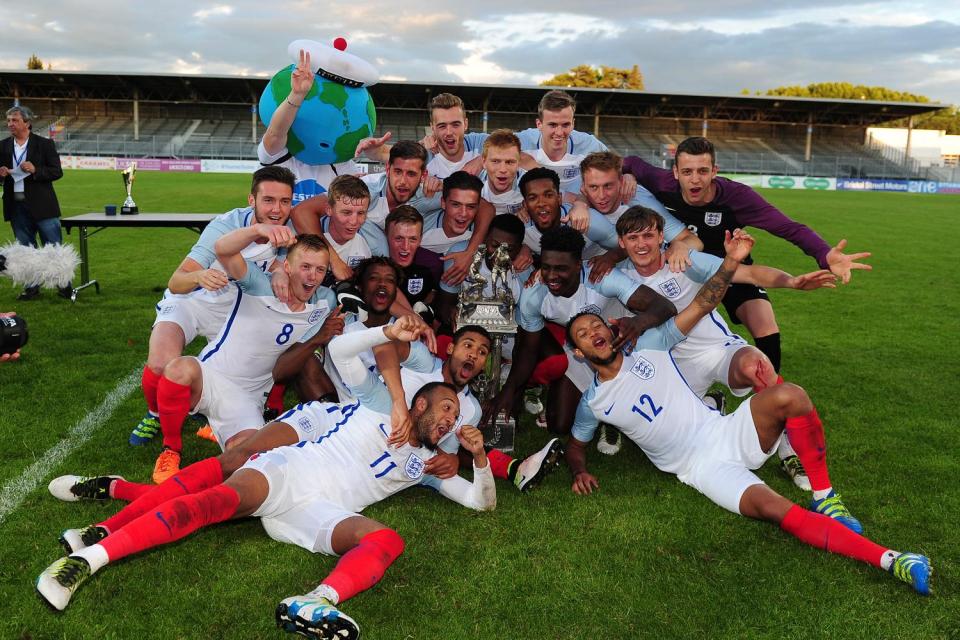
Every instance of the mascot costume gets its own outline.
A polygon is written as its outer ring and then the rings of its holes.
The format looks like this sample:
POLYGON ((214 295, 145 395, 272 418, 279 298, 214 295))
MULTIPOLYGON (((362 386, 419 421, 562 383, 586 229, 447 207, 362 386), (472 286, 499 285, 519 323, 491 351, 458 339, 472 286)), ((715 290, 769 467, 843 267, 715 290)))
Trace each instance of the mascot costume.
POLYGON ((265 165, 282 165, 292 170, 298 180, 294 194, 294 203, 326 192, 329 184, 337 175, 362 173, 353 161, 356 146, 362 140, 375 134, 376 122, 375 105, 366 87, 376 83, 380 77, 375 68, 363 59, 346 52, 347 42, 342 38, 337 38, 332 47, 310 40, 297 40, 289 44, 288 53, 295 62, 276 73, 265 88, 259 103, 259 113, 262 121, 268 128, 277 110, 291 95, 291 77, 301 50, 309 53, 311 70, 314 74, 314 83, 300 105, 290 102, 297 110, 295 118, 286 133, 286 147, 278 153, 268 153, 261 140, 258 151, 260 162, 265 165))

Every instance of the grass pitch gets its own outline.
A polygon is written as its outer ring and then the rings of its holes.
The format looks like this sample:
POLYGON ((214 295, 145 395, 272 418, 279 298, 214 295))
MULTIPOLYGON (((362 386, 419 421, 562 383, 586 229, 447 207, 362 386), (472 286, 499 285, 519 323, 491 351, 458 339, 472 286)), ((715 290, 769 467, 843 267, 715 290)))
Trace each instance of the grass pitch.
MULTIPOLYGON (((893 548, 926 553, 935 564, 934 595, 924 599, 879 570, 805 546, 774 527, 729 514, 651 465, 632 444, 610 459, 591 449, 588 463, 602 485, 599 494, 584 499, 571 493, 568 473, 562 468, 532 495, 521 495, 498 480, 498 510, 476 515, 427 491, 411 490, 370 508, 366 514, 396 528, 407 541, 407 550, 378 586, 344 605, 369 638, 487 638, 782 637, 943 638, 960 636, 956 523, 960 505, 954 400, 959 371, 957 342, 960 295, 952 272, 958 258, 957 197, 905 194, 767 191, 763 195, 832 242, 846 236, 852 250, 872 250, 873 273, 856 272, 852 284, 832 292, 771 291, 782 333, 785 377, 806 387, 826 423, 831 477, 870 537, 893 548)), ((33 580, 61 552, 56 540, 60 530, 100 520, 120 505, 64 504, 48 495, 45 482, 60 473, 119 473, 130 479, 148 480, 160 443, 131 449, 126 437, 143 412, 143 398, 136 390, 0 524, 0 638, 280 638, 271 617, 279 599, 314 588, 335 560, 270 540, 254 520, 221 524, 177 543, 110 566, 81 588, 64 614, 51 613, 34 595, 33 580)), ((0 310, 16 310, 30 322, 30 340, 20 362, 0 364, 0 484, 7 488, 101 403, 120 380, 142 367, 155 303, 171 273, 197 237, 189 230, 108 229, 90 240, 92 276, 101 280, 102 294, 86 289, 72 305, 46 290, 41 300, 18 303, 9 281, 0 281, 0 310)), ((134 192, 142 211, 221 212, 246 203, 247 175, 183 175, 142 172, 134 192)), ((65 216, 96 210, 121 199, 122 184, 114 173, 70 171, 56 185, 65 216)), ((797 274, 814 269, 814 262, 790 244, 759 232, 755 258, 797 274)), ((774 488, 804 505, 807 499, 770 463, 758 473, 774 488)), ((185 435, 186 462, 217 453, 216 446, 185 435)), ((543 432, 527 427, 519 437, 520 451, 531 451, 546 441, 543 432)), ((0 242, 11 240, 9 225, 2 226, 0 242)))

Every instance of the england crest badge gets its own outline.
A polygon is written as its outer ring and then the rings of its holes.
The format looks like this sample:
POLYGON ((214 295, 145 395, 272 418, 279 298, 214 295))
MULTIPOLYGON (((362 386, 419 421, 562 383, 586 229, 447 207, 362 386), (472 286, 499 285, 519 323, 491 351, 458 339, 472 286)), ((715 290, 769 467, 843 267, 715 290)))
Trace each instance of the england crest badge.
POLYGON ((705 213, 704 223, 708 226, 714 227, 719 225, 722 220, 722 212, 716 211, 709 211, 705 213))
POLYGON ((324 315, 324 311, 320 309, 316 309, 311 312, 308 318, 308 323, 312 325, 318 322, 322 319, 324 315))
POLYGON ((672 278, 658 285, 660 290, 661 290, 667 298, 675 298, 679 296, 681 292, 680 286, 675 278, 672 278))
POLYGON ((305 433, 310 433, 314 428, 313 424, 309 418, 305 416, 301 416, 298 421, 299 426, 301 431, 305 433))
POLYGON ((407 282, 407 290, 409 294, 413 295, 417 295, 423 290, 424 280, 423 278, 410 278, 407 282))
POLYGON ((404 472, 408 478, 415 480, 419 478, 424 474, 425 462, 415 454, 410 454, 404 466, 404 472))
POLYGON ((649 380, 653 378, 655 374, 655 366, 648 360, 641 356, 637 356, 636 361, 631 370, 632 373, 643 380, 649 380))

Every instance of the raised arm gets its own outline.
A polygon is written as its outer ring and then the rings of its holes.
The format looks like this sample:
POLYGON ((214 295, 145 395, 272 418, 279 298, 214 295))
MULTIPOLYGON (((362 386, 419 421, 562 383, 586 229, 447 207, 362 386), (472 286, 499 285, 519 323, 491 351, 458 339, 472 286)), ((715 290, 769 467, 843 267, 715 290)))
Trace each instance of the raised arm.
POLYGON ((314 75, 310 67, 310 54, 301 49, 299 53, 299 61, 291 76, 291 92, 284 101, 279 104, 264 135, 262 142, 264 149, 269 155, 273 156, 281 152, 286 147, 287 135, 297 115, 299 109, 313 85, 314 75))
POLYGON ((691 303, 677 315, 675 322, 680 332, 687 335, 699 321, 713 310, 721 301, 728 287, 742 260, 748 256, 755 242, 752 237, 738 228, 732 235, 727 230, 724 244, 726 252, 723 262, 715 273, 704 283, 691 303))
POLYGON ((214 248, 217 258, 229 275, 237 280, 243 279, 247 272, 247 262, 241 255, 241 251, 250 244, 258 240, 266 240, 278 248, 290 246, 296 242, 296 238, 293 233, 288 227, 258 223, 254 225, 241 228, 226 234, 216 241, 214 248))
POLYGON ((837 276, 828 270, 820 270, 796 276, 770 266, 755 264, 749 265, 741 264, 733 276, 732 283, 747 283, 763 288, 787 288, 801 290, 811 290, 819 288, 835 288, 837 276))
POLYGON ((321 194, 302 201, 294 206, 291 210, 290 218, 298 234, 311 234, 322 235, 322 229, 321 218, 327 214, 329 206, 328 198, 325 194, 321 194))
POLYGON ((198 262, 188 257, 183 260, 168 281, 168 287, 172 293, 177 294, 189 293, 199 287, 212 291, 219 290, 229 283, 227 275, 218 269, 205 268, 198 262))

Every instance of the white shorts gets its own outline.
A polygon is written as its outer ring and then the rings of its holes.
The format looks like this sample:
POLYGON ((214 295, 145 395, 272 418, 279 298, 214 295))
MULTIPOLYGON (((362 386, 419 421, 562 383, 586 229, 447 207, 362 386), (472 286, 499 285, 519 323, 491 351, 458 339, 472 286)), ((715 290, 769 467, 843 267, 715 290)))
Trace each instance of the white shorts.
POLYGON ((310 457, 297 455, 290 447, 252 456, 242 468, 253 469, 263 474, 269 483, 268 497, 252 516, 261 518, 262 525, 270 537, 278 541, 297 545, 312 552, 336 555, 332 547, 332 535, 336 526, 346 519, 360 515, 349 511, 331 501, 322 492, 318 483, 307 482, 313 467, 310 457))
POLYGON ((582 393, 587 389, 594 380, 595 374, 586 361, 576 357, 568 345, 564 345, 564 350, 567 356, 568 364, 565 375, 578 389, 582 393))
POLYGON ((190 343, 198 336, 202 336, 208 341, 213 340, 218 334, 234 305, 237 287, 229 286, 216 293, 200 292, 181 296, 175 295, 162 299, 156 306, 157 315, 153 326, 161 322, 172 322, 181 328, 185 337, 185 345, 190 343))
POLYGON ((688 385, 698 397, 703 397, 714 382, 719 382, 728 387, 735 396, 740 397, 747 395, 752 389, 751 387, 741 388, 734 388, 730 386, 729 376, 730 366, 733 359, 737 352, 749 346, 745 341, 735 340, 728 343, 718 343, 714 346, 688 351, 676 349, 671 353, 679 369, 688 385))
POLYGON ((201 413, 206 417, 222 449, 228 440, 241 431, 252 429, 259 429, 264 425, 263 412, 265 400, 263 396, 257 396, 242 388, 222 374, 211 369, 198 360, 202 374, 202 390, 200 400, 191 413, 201 413))
POLYGON ((678 475, 678 479, 699 491, 718 505, 740 515, 739 505, 742 494, 751 486, 765 483, 750 471, 761 467, 775 450, 775 445, 769 453, 762 450, 750 407, 750 397, 731 414, 724 416, 718 415, 702 427, 702 435, 688 460, 687 471, 678 475))

